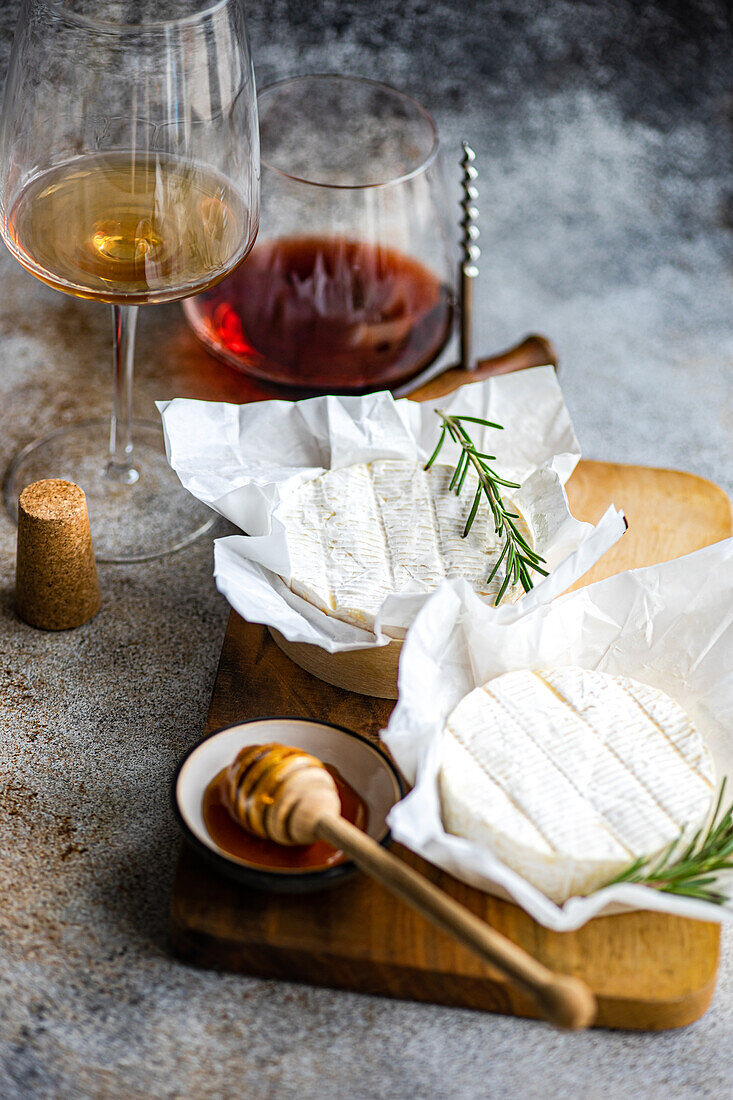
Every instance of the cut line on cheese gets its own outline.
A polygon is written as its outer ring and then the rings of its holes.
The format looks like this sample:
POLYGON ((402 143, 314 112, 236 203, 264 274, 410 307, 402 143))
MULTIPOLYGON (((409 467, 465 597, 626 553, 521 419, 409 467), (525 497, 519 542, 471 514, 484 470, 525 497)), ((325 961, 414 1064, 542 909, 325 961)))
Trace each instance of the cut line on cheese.
MULTIPOLYGON (((292 591, 325 613, 363 628, 372 629, 384 599, 396 593, 430 593, 447 577, 462 577, 479 594, 495 601, 505 576, 503 565, 489 584, 488 579, 505 543, 496 535, 492 513, 484 498, 467 538, 462 536, 478 483, 475 471, 470 470, 460 496, 448 490, 454 468, 438 463, 427 471, 416 461, 383 459, 329 471, 292 489, 282 500, 275 514, 284 525, 291 567, 289 580, 285 579, 292 591)), ((510 584, 501 602, 516 602, 524 593, 521 584, 510 584)), ((517 524, 530 546, 534 547, 534 536, 527 518, 521 514, 517 524)), ((520 513, 516 505, 507 497, 513 511, 520 513)))
POLYGON ((504 674, 466 695, 448 717, 439 785, 445 830, 491 850, 505 863, 557 903, 589 893, 608 882, 639 857, 653 858, 678 838, 702 827, 712 807, 715 777, 711 752, 683 709, 663 692, 631 679, 575 667, 535 671, 523 670, 504 674))

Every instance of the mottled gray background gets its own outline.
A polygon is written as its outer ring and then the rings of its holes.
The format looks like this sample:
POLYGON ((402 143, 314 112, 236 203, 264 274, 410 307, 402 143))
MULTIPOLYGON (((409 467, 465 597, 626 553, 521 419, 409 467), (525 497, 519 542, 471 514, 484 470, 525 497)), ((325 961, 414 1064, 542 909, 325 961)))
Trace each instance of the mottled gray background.
MULTIPOLYGON (((171 961, 165 941, 170 878, 178 841, 166 798, 176 758, 200 735, 227 612, 212 583, 210 542, 151 566, 100 569, 104 607, 94 622, 70 634, 44 635, 17 621, 12 610, 14 529, 3 515, 0 537, 0 1098, 52 1097, 453 1098, 726 1098, 733 1094, 733 954, 727 934, 718 992, 708 1016, 682 1033, 561 1035, 538 1023, 198 972, 171 961)), ((248 6, 259 82, 298 71, 342 70, 384 79, 420 97, 438 118, 449 162, 466 135, 479 155, 484 256, 479 292, 479 351, 488 352, 534 329, 550 334, 562 354, 562 381, 586 455, 691 469, 731 488, 733 326, 731 322, 731 54, 733 31, 728 1, 580 2, 373 0, 258 0, 248 6)), ((108 408, 109 325, 105 310, 43 288, 2 254, 0 267, 0 465, 34 434, 108 408)), ((149 416, 153 399, 183 394, 243 401, 252 388, 200 351, 174 305, 144 312, 139 329, 137 407, 149 416)), ((17 5, 0 12, 0 56, 5 62, 17 5)))

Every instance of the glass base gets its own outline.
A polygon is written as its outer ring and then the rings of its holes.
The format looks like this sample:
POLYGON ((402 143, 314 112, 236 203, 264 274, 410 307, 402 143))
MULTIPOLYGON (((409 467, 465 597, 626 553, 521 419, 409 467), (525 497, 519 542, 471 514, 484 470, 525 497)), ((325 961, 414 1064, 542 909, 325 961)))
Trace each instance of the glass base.
POLYGON ((162 429, 159 423, 137 419, 133 421, 134 471, 119 477, 119 470, 109 466, 109 419, 97 418, 62 428, 28 445, 15 456, 6 473, 3 490, 6 509, 17 523, 18 495, 29 483, 46 478, 62 478, 80 485, 86 495, 96 560, 101 562, 130 563, 146 561, 167 555, 188 545, 214 526, 217 516, 184 489, 166 459, 162 429))

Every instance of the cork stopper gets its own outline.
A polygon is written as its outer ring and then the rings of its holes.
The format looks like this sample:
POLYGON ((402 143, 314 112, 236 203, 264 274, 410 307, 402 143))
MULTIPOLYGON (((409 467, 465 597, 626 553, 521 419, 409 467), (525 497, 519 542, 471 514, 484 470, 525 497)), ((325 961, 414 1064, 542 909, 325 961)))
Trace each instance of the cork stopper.
POLYGON ((19 616, 31 625, 48 630, 63 630, 81 625, 94 616, 99 609, 101 601, 85 495, 82 489, 74 483, 59 479, 49 479, 35 482, 24 489, 19 498, 16 583, 16 609, 19 616))

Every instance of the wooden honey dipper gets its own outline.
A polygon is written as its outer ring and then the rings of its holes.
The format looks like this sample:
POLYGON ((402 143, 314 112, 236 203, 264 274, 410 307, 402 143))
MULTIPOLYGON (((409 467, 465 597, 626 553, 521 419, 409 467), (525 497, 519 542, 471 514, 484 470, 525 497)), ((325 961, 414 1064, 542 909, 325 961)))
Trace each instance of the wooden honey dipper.
POLYGON ((595 999, 589 988, 577 978, 553 972, 413 870, 340 815, 340 800, 335 781, 318 758, 296 748, 273 743, 244 747, 227 770, 225 784, 229 811, 239 825, 254 835, 285 845, 305 845, 321 839, 344 851, 361 868, 435 924, 452 935, 486 961, 498 968, 535 999, 545 1017, 560 1027, 578 1029, 591 1025, 596 1013, 595 999))

